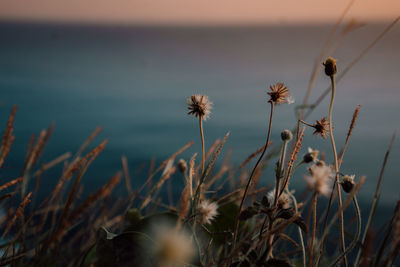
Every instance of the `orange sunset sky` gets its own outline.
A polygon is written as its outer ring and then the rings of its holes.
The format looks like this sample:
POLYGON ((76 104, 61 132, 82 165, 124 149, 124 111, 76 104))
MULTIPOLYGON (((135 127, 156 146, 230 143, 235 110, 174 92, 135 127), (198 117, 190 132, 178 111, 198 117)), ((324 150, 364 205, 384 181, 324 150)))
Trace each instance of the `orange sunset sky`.
MULTIPOLYGON (((17 20, 87 22, 115 23, 150 24, 167 24, 190 25, 203 24, 216 25, 283 23, 298 23, 331 22, 336 20, 351 1, 347 0, 336 0, 330 1, 322 0, 218 0, 101 0, 0 0, 0 20, 17 20)), ((400 0, 359 0, 354 2, 349 12, 348 17, 366 21, 382 21, 391 20, 400 15, 400 0)))

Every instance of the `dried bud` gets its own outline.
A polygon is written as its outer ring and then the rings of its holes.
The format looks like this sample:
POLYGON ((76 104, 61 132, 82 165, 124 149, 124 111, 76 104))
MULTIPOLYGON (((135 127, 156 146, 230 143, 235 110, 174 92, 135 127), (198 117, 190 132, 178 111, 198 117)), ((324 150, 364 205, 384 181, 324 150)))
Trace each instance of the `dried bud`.
POLYGON ((309 163, 314 162, 316 161, 319 154, 319 151, 318 150, 314 150, 310 148, 308 148, 308 153, 305 154, 303 158, 303 160, 305 163, 309 163))
POLYGON ((293 137, 293 135, 291 131, 287 129, 281 132, 281 137, 282 141, 286 141, 286 142, 290 141, 293 137))
POLYGON ((331 57, 329 57, 323 64, 325 67, 325 74, 328 76, 332 76, 336 74, 337 72, 336 60, 331 57))
POLYGON ((343 189, 346 193, 350 193, 352 190, 354 186, 354 179, 355 175, 344 175, 342 179, 341 184, 343 188, 343 189))
POLYGON ((185 173, 187 169, 187 164, 185 160, 184 159, 180 159, 177 164, 178 169, 181 173, 185 173))

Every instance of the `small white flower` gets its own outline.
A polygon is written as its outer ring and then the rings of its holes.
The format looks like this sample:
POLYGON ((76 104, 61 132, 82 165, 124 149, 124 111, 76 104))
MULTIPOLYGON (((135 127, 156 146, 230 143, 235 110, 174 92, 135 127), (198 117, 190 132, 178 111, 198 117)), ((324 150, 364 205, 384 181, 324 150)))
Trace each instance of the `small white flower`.
POLYGON ((332 191, 332 190, 334 179, 333 179, 335 175, 331 167, 330 166, 313 164, 309 169, 310 175, 307 175, 304 177, 308 187, 318 193, 328 197, 332 191))
POLYGON ((198 212, 199 216, 201 219, 202 224, 207 224, 211 223, 211 221, 215 219, 215 218, 218 214, 218 204, 215 202, 211 202, 208 200, 203 200, 200 204, 198 208, 198 212))
MULTIPOLYGON (((278 208, 287 209, 291 207, 292 201, 290 197, 285 193, 283 192, 278 199, 278 208)), ((267 194, 268 201, 271 207, 273 205, 275 197, 275 189, 274 189, 267 194)))

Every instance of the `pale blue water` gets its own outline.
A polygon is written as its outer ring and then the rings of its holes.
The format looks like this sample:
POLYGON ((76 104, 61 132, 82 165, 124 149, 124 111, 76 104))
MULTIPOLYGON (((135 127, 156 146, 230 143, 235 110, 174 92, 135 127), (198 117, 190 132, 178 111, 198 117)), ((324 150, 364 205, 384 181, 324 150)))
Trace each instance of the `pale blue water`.
MULTIPOLYGON (((83 182, 87 191, 96 188, 121 168, 120 159, 122 155, 127 155, 135 185, 142 184, 143 178, 136 169, 144 163, 146 169, 152 157, 161 161, 192 139, 197 143, 183 156, 187 159, 200 149, 197 120, 187 115, 185 99, 194 93, 206 93, 215 104, 210 120, 205 125, 207 146, 230 130, 231 135, 224 150, 232 149, 232 162, 239 163, 264 142, 267 116, 266 86, 281 80, 286 83, 297 101, 294 105, 277 107, 273 123, 272 141, 278 143, 280 130, 294 126, 294 106, 302 102, 314 62, 332 26, 293 26, 246 28, 187 28, 36 25, 0 23, 0 126, 4 127, 11 107, 15 104, 19 105, 15 126, 16 141, 1 173, 1 177, 18 175, 22 167, 25 150, 31 133, 37 134, 51 123, 55 122, 55 131, 41 161, 48 161, 67 151, 75 152, 95 127, 102 124, 104 130, 94 143, 98 143, 106 137, 109 141, 107 148, 91 167, 83 182)), ((392 134, 400 126, 400 82, 398 65, 400 58, 398 47, 400 40, 400 28, 398 24, 359 64, 355 66, 339 84, 334 111, 336 140, 338 147, 342 146, 353 111, 358 103, 363 106, 342 166, 342 172, 368 176, 360 195, 363 207, 371 201, 384 155, 392 134)), ((333 56, 338 59, 339 71, 345 66, 382 31, 385 25, 370 25, 357 30, 346 37, 333 56)), ((382 189, 381 205, 390 211, 400 196, 400 153, 397 139, 389 160, 382 189)), ((316 138, 308 129, 303 148, 310 146, 327 152, 329 160, 331 151, 329 141, 316 138)), ((328 84, 329 80, 320 73, 311 99, 315 100, 328 84)), ((313 121, 327 115, 328 104, 325 100, 308 120, 313 121)), ((302 169, 292 181, 292 186, 300 192, 304 187, 302 169)), ((55 184, 59 170, 43 179, 44 186, 55 184)), ((265 172, 263 183, 272 182, 272 170, 265 172)))

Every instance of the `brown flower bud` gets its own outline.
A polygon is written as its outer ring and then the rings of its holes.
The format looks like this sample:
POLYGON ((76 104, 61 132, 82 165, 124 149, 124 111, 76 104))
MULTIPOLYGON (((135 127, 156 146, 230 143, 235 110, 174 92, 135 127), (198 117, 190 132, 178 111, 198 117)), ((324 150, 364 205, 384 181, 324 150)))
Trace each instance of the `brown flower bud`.
POLYGON ((187 168, 187 164, 185 160, 181 159, 180 159, 177 164, 177 166, 180 172, 182 173, 186 172, 187 168))
POLYGON ((331 57, 329 57, 323 64, 325 67, 325 74, 328 76, 332 76, 336 74, 337 72, 336 60, 331 57))
POLYGON ((343 189, 346 193, 350 193, 352 190, 354 186, 354 179, 355 175, 344 175, 342 179, 341 184, 343 189))

